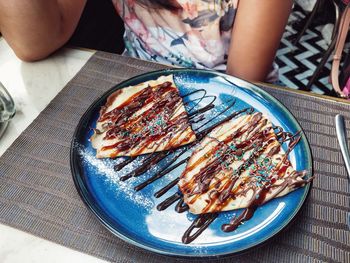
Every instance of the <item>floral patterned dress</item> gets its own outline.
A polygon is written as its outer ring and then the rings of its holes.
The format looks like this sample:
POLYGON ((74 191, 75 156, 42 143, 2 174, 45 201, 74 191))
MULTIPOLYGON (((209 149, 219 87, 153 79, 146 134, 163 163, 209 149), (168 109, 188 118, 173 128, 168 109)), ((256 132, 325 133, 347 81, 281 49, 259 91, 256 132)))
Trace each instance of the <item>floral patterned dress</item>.
MULTIPOLYGON (((152 9, 146 8, 138 4, 136 0, 112 0, 115 6, 117 11, 125 23, 125 29, 124 40, 127 52, 131 56, 147 60, 184 67, 204 69, 212 69, 222 71, 226 71, 226 65, 233 24, 238 3, 238 0, 175 0, 181 8, 175 12, 163 9, 152 9)), ((270 74, 269 79, 272 81, 277 72, 270 74)))

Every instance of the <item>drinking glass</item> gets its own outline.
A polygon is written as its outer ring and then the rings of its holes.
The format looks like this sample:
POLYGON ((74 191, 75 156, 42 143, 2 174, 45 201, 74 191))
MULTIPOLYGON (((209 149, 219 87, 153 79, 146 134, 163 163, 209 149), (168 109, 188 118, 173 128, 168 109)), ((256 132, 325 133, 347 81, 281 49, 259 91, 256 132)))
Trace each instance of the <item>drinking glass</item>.
POLYGON ((10 121, 8 120, 12 119, 16 112, 15 107, 14 101, 13 100, 9 93, 0 81, 0 123, 10 121))

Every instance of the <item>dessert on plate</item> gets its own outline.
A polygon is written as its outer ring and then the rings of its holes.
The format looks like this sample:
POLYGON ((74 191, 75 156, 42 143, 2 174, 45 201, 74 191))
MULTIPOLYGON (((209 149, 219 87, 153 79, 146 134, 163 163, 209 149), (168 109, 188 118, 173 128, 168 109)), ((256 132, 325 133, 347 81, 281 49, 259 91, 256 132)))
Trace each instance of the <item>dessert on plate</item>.
POLYGON ((160 77, 156 80, 147 81, 138 85, 123 88, 116 91, 109 96, 105 105, 101 108, 94 132, 90 139, 93 147, 96 149, 96 158, 102 158, 124 156, 135 156, 173 149, 192 142, 196 140, 196 136, 191 127, 188 116, 181 97, 177 88, 174 83, 172 75, 160 77))
POLYGON ((181 191, 184 195, 184 200, 192 213, 199 214, 233 210, 260 205, 276 197, 283 196, 305 184, 305 173, 295 171, 288 158, 288 154, 297 142, 290 143, 288 150, 284 151, 271 123, 264 114, 257 112, 253 114, 247 114, 232 120, 228 121, 217 127, 201 141, 193 152, 181 176, 178 184, 181 191))

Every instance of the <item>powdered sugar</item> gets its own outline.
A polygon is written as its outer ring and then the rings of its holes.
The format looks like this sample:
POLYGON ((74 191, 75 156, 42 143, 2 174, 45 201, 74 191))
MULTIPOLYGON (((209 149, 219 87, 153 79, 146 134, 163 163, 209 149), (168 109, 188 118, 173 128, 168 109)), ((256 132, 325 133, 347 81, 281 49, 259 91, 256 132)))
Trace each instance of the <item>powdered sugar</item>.
POLYGON ((131 178, 126 181, 120 181, 120 177, 125 174, 134 169, 138 166, 138 162, 135 161, 131 163, 124 169, 123 174, 115 172, 113 167, 116 163, 116 161, 109 159, 100 159, 96 158, 94 153, 90 150, 83 148, 85 147, 80 146, 78 152, 82 159, 84 165, 90 169, 94 169, 96 172, 96 176, 104 176, 106 180, 115 191, 116 195, 123 195, 123 197, 133 201, 137 205, 147 209, 154 207, 155 205, 151 198, 147 196, 141 192, 136 192, 133 188, 134 183, 141 180, 138 178, 131 178))

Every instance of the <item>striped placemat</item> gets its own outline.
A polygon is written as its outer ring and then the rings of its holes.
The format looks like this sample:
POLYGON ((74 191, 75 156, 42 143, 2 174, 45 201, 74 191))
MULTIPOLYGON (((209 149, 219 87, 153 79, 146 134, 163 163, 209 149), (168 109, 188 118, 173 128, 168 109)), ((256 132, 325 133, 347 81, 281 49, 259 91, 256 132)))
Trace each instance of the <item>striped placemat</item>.
MULTIPOLYGON (((70 144, 74 130, 81 116, 94 100, 117 83, 136 75, 146 72, 165 68, 165 66, 107 53, 97 52, 82 69, 14 143, 0 159, 0 222, 74 249, 111 261, 124 262, 157 262, 172 261, 181 262, 186 260, 182 259, 168 258, 148 252, 130 245, 113 236, 102 226, 82 202, 73 184, 69 164, 70 144)), ((335 133, 334 116, 341 111, 350 121, 350 104, 339 103, 294 93, 287 90, 281 90, 265 87, 264 89, 280 100, 295 116, 305 131, 311 145, 314 161, 314 173, 316 177, 309 198, 295 222, 265 246, 245 254, 226 259, 219 259, 223 262, 343 262, 350 262, 350 233, 346 223, 350 204, 349 185, 335 133)))

